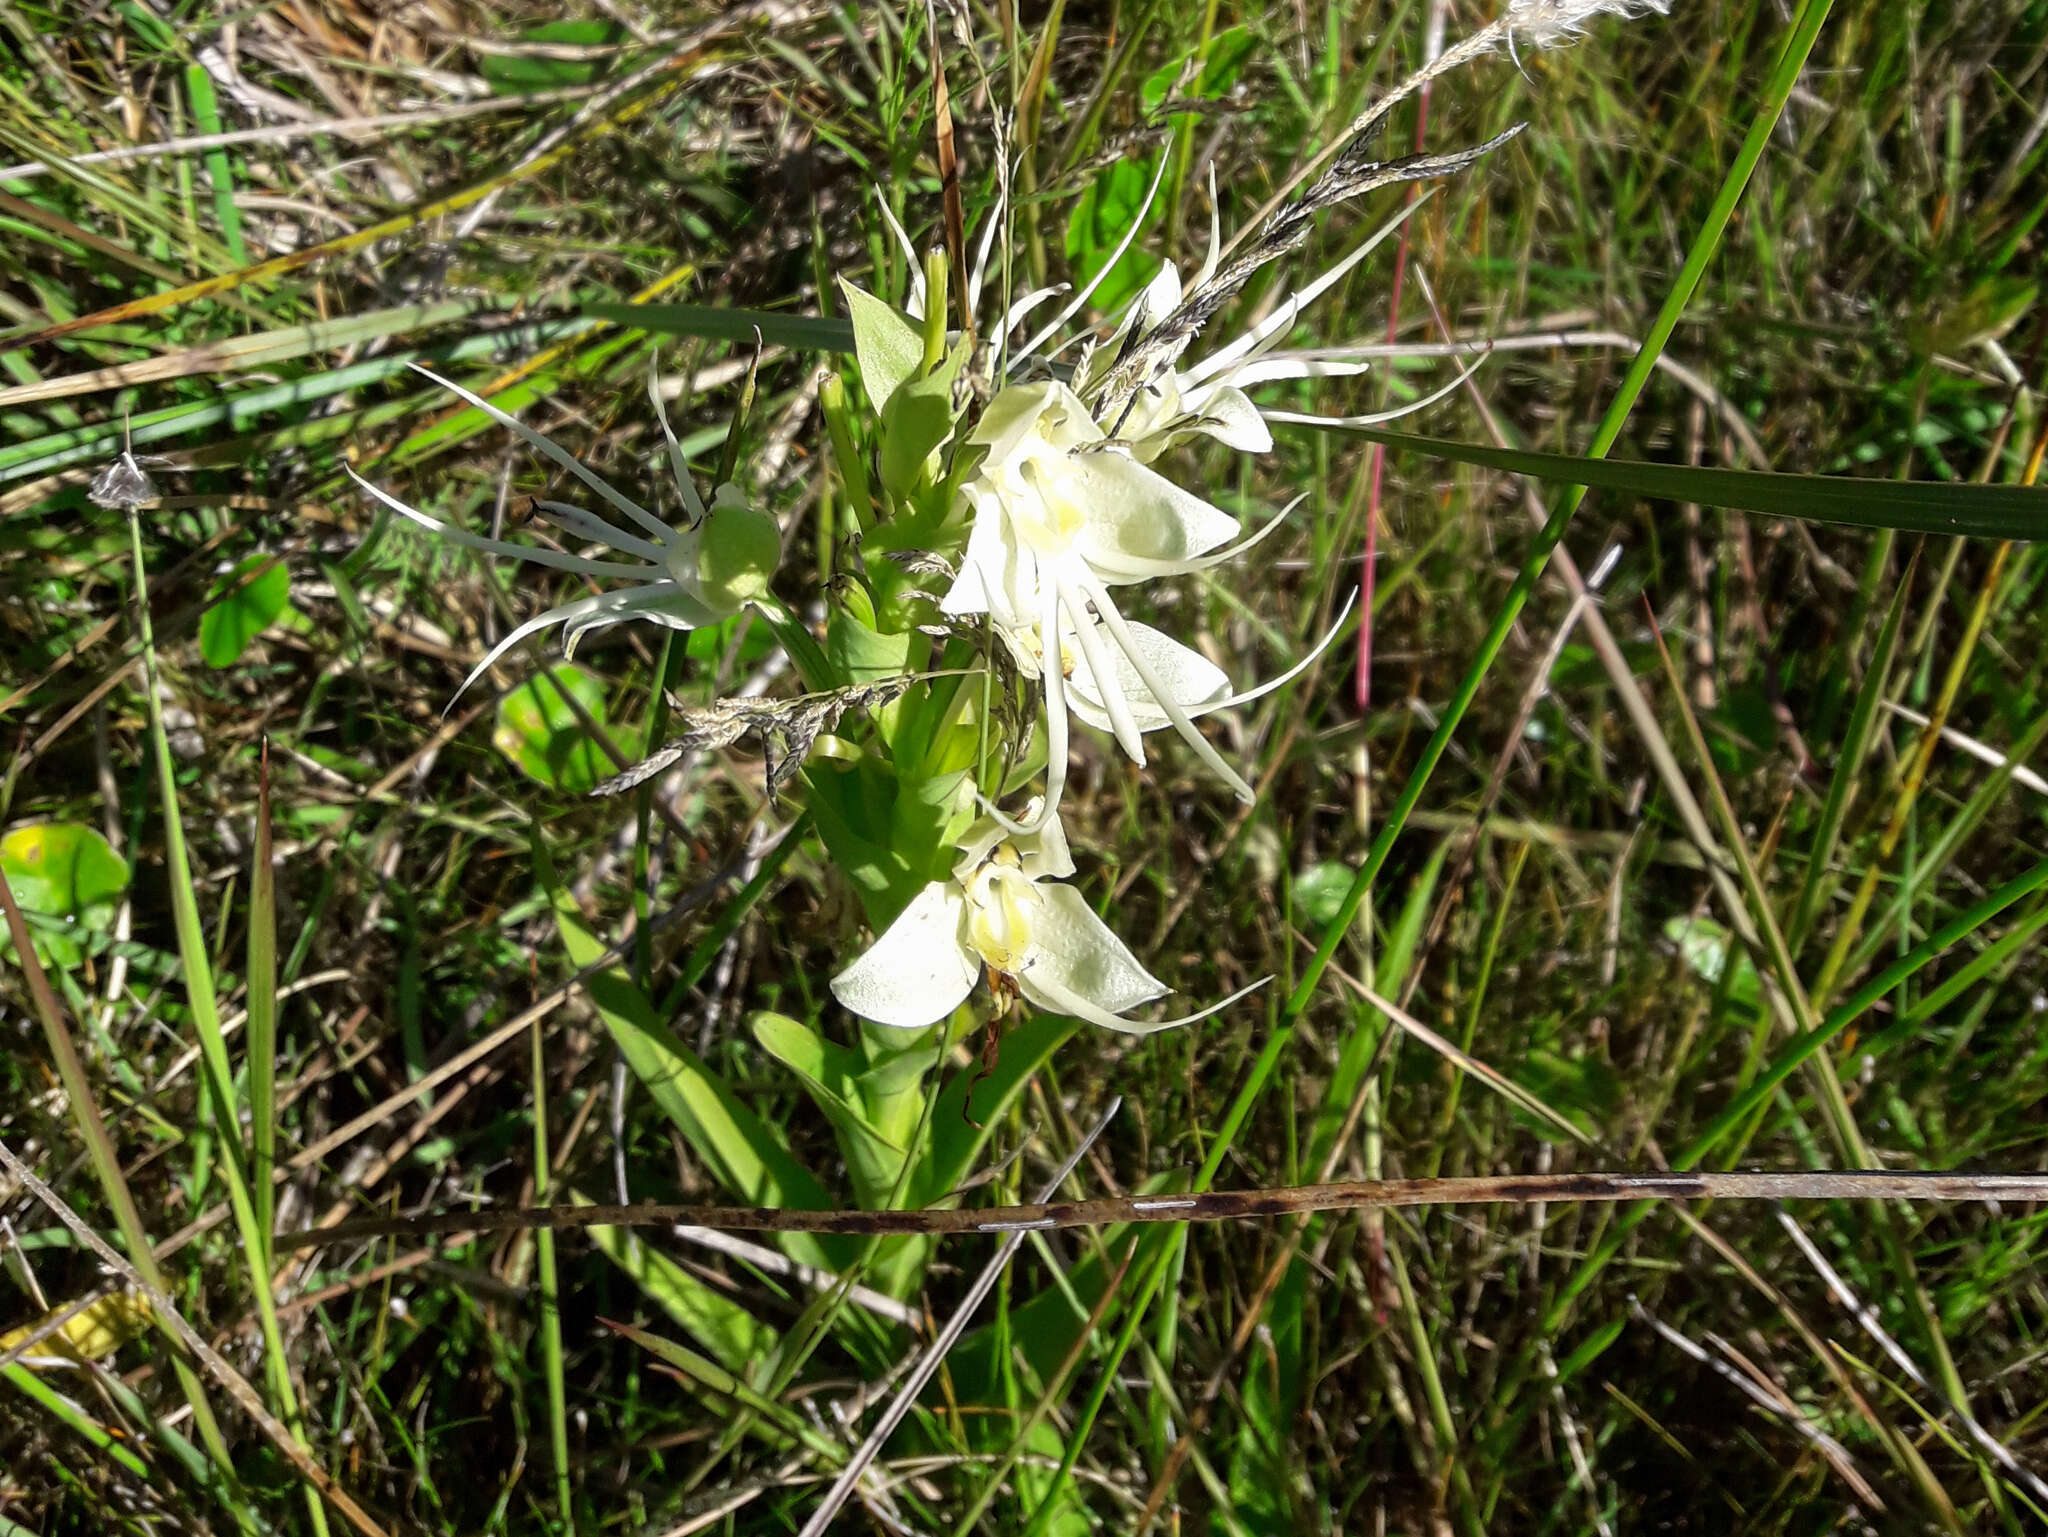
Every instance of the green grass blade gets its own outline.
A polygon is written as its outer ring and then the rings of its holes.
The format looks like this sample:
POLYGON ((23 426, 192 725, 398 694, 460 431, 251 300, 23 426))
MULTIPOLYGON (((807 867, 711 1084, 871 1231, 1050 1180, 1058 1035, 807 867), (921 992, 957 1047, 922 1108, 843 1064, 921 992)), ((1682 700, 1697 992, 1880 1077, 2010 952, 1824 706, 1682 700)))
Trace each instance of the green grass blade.
MULTIPOLYGON (((279 1322, 266 1256, 269 1243, 259 1227, 247 1173, 247 1151, 242 1144, 233 1074, 220 1019, 212 969, 184 836, 174 768, 166 729, 150 614, 139 518, 131 512, 129 520, 134 602, 137 609, 155 769, 159 783, 165 842, 165 865, 188 1002, 199 1043, 201 1066, 225 1179, 264 1342, 264 1366, 276 1412, 300 1447, 310 1452, 279 1322)), ((326 1537, 328 1528, 320 1491, 309 1485, 301 1485, 315 1537, 326 1537)))
POLYGON ((1569 485, 1679 503, 1691 503, 1860 528, 2033 541, 2048 539, 2048 491, 2025 486, 1867 479, 1630 461, 1526 451, 1359 428, 1330 428, 1403 450, 1569 485))
MULTIPOLYGON (((540 1335, 548 1400, 550 1442, 556 1499, 563 1532, 570 1535, 576 1530, 570 1481, 565 1369, 555 1236, 552 1230, 543 1227, 535 1233, 541 1324, 540 1335)), ((530 1069, 533 1099, 533 1179, 535 1203, 545 1205, 551 1200, 550 1162, 543 1021, 535 1019, 531 1031, 530 1069)))
MULTIPOLYGON (((135 1268, 159 1291, 169 1294, 170 1288, 155 1258, 153 1247, 130 1190, 60 1004, 35 953, 32 938, 4 871, 0 871, 0 900, 19 967, 41 1023, 76 1125, 135 1268)), ((176 1334, 159 1321, 169 1348, 174 1369, 209 1454, 227 1477, 233 1477, 230 1453, 197 1370, 176 1334)))
POLYGON ((638 304, 600 302, 583 304, 582 313, 650 333, 752 344, 757 330, 764 342, 798 351, 854 352, 854 332, 850 322, 840 319, 733 308, 677 304, 638 304))
POLYGON ((269 1269, 274 1218, 276 1037, 278 1013, 276 927, 276 892, 273 856, 268 745, 266 740, 260 766, 247 941, 247 1018, 245 1028, 246 1077, 251 1125, 250 1170, 256 1229, 263 1243, 263 1265, 269 1269))

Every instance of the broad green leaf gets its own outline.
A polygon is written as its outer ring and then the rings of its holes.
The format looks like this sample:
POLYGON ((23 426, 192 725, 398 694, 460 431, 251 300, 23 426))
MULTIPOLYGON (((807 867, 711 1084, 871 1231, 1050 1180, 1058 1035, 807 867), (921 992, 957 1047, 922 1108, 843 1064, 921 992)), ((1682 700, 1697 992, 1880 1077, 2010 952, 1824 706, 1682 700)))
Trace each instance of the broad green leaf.
POLYGON ((857 1080, 863 1064, 859 1053, 826 1041, 808 1027, 784 1015, 764 1010, 753 1015, 750 1030, 763 1049, 794 1072, 834 1129, 859 1204, 870 1209, 886 1206, 900 1173, 906 1153, 871 1123, 865 1107, 861 1104, 857 1080))
MULTIPOLYGON (((1150 156, 1121 159, 1101 173, 1077 202, 1068 220, 1064 251, 1074 266, 1076 284, 1086 284, 1100 271, 1134 223, 1147 230, 1163 219, 1162 198, 1155 197, 1148 209, 1144 203, 1158 166, 1150 156)), ((1161 260, 1148 250, 1142 236, 1129 247, 1094 292, 1091 302, 1100 312, 1112 311, 1143 288, 1159 271, 1161 260)))
MULTIPOLYGON (((632 1073, 722 1185, 745 1203, 784 1208, 823 1210, 834 1205, 822 1184, 799 1162, 770 1127, 740 1101, 731 1088, 661 1022, 647 997, 618 966, 595 972, 585 982, 586 991, 632 1073)), ((597 963, 606 950, 585 927, 566 892, 554 896, 556 922, 572 965, 580 970, 597 963)), ((850 1245, 813 1235, 783 1234, 783 1246, 795 1259, 837 1271, 850 1256, 850 1245)))
MULTIPOLYGON (((0 863, 22 909, 82 930, 103 932, 111 928, 120 895, 129 886, 130 868, 97 830, 79 824, 43 823, 15 828, 0 839, 0 863)), ((68 968, 79 963, 82 947, 64 935, 39 926, 35 930, 37 951, 51 964, 68 968)), ((0 937, 0 954, 12 948, 0 937)))
POLYGON ((1680 503, 1688 502, 1855 527, 2030 541, 2048 539, 2048 488, 1866 479, 1660 464, 1541 453, 1384 432, 1376 428, 1330 428, 1403 450, 1567 484, 1680 503))
POLYGON ((202 656, 210 667, 223 668, 233 665, 256 637, 282 615, 289 601, 290 585, 289 569, 276 556, 256 555, 243 560, 213 585, 212 604, 202 615, 198 629, 202 656))
POLYGON ((915 868, 890 841, 891 815, 899 788, 894 778, 872 754, 851 765, 813 759, 802 771, 810 790, 809 803, 817 828, 834 865, 847 877, 861 901, 871 927, 879 934, 933 875, 922 868, 915 868))
POLYGON ((884 412, 898 389, 921 370, 925 345, 919 328, 888 304, 842 278, 840 286, 848 304, 861 382, 878 412, 884 412))
POLYGON ((1293 898, 1299 916, 1319 928, 1331 922, 1339 911, 1353 874, 1352 867, 1339 861, 1323 861, 1306 867, 1295 876, 1293 898))
POLYGON ((1290 1264, 1264 1315, 1264 1321, 1241 1370, 1241 1414, 1228 1480, 1234 1500, 1233 1514, 1247 1531, 1277 1536, 1302 1530, 1290 1494, 1302 1471, 1293 1453, 1297 1444, 1295 1418, 1301 1408, 1303 1292, 1309 1266, 1299 1257, 1290 1264))
POLYGON ((953 432, 954 419, 951 377, 943 371, 897 388, 882 413, 883 429, 879 460, 884 487, 897 498, 906 498, 916 490, 933 454, 953 432))
MULTIPOLYGON (((509 95, 584 85, 598 76, 605 61, 601 58, 552 57, 534 54, 482 53, 477 68, 496 94, 509 95)), ((566 20, 543 24, 522 33, 520 41, 594 49, 627 40, 625 28, 615 22, 595 20, 566 20)))
POLYGON ((600 727, 606 724, 605 685, 591 673, 573 663, 557 662, 504 696, 499 705, 493 742, 499 751, 539 784, 570 794, 583 794, 614 770, 610 758, 590 735, 569 697, 573 697, 600 727))
MULTIPOLYGON (((598 1225, 584 1230, 593 1242, 637 1284, 649 1300, 702 1343, 723 1366, 738 1374, 779 1346, 778 1332, 723 1294, 711 1288, 671 1258, 643 1242, 631 1229, 598 1225)), ((587 1197, 571 1192, 576 1205, 590 1204, 587 1197)))
POLYGON ((861 1033, 865 1066, 856 1079, 860 1102, 866 1109, 870 1121, 891 1143, 907 1147, 915 1136, 927 1094, 927 1079, 936 1065, 939 1042, 937 1030, 909 1031, 862 1022, 861 1033))
POLYGON ((1687 967, 1708 984, 1719 987, 1732 955, 1735 973, 1728 985, 1728 1000, 1742 1008, 1753 1008, 1761 1002, 1761 988, 1756 968, 1747 951, 1726 926, 1708 917, 1672 918, 1664 926, 1664 937, 1677 946, 1687 967))

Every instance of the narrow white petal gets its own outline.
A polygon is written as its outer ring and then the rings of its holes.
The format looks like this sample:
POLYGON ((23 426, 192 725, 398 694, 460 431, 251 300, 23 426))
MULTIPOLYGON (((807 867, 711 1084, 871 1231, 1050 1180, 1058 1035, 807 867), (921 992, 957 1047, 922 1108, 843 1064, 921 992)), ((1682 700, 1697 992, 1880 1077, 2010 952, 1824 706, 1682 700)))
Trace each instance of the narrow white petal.
POLYGON ((1007 227, 1009 220, 1009 205, 1006 184, 998 181, 1003 190, 999 202, 987 214, 966 284, 966 313, 970 316, 977 314, 994 238, 998 231, 1007 227))
POLYGON ((978 959, 961 940, 967 905, 960 887, 950 882, 933 882, 925 886, 884 933, 863 955, 830 981, 833 995, 852 1012, 882 1025, 908 1029, 921 1029, 944 1019, 969 996, 981 971, 978 959))
POLYGON ((876 203, 884 220, 898 243, 907 262, 911 285, 911 297, 906 309, 911 318, 920 320, 924 318, 926 303, 926 288, 922 259, 907 232, 897 218, 886 197, 877 189, 876 203))
POLYGON ((577 537, 605 544, 618 552, 635 555, 659 565, 666 562, 666 550, 662 547, 617 528, 584 509, 553 501, 535 501, 534 506, 552 522, 577 537))
POLYGON ((1268 410, 1262 413, 1268 421, 1327 427, 1351 427, 1370 426, 1398 419, 1427 408, 1461 387, 1477 369, 1477 362, 1470 366, 1461 367, 1457 377, 1431 394, 1416 401, 1378 413, 1341 417, 1333 417, 1268 410))
POLYGON ((666 527, 658 518, 619 492, 565 450, 514 417, 463 387, 437 375, 417 364, 412 364, 414 370, 444 387, 513 431, 537 450, 567 470, 648 531, 658 537, 666 532, 666 527))
POLYGON ((1175 729, 1210 770, 1229 785, 1242 803, 1251 804, 1256 798, 1251 786, 1236 772, 1194 724, 1191 716, 1174 696, 1172 688, 1153 667, 1104 588, 1097 586, 1090 592, 1105 623, 1117 643, 1175 729))
POLYGON ((658 372, 650 369, 649 392, 665 442, 672 473, 688 514, 693 522, 701 522, 705 514, 704 506, 695 487, 680 444, 672 429, 661 393, 658 372))
MULTIPOLYGON (((1040 668, 1047 735, 1046 787, 1041 799, 1028 808, 1023 822, 1011 819, 977 790, 977 799, 986 813, 1012 835, 1037 836, 1056 821, 1066 782, 1070 740, 1066 680, 1056 647, 1048 651, 1040 668)), ((1057 591, 1049 582, 1041 593, 1040 634, 1055 634, 1059 610, 1057 591)))
POLYGON ((1200 716, 1254 701, 1286 685, 1313 665, 1334 643, 1345 627, 1359 595, 1355 588, 1347 597, 1345 603, 1328 631, 1306 655, 1281 674, 1247 690, 1219 698, 1190 710, 1190 716, 1200 716))
POLYGON ((1262 341, 1280 336, 1293 325, 1299 314, 1348 273, 1426 203, 1434 189, 1428 189, 1377 229, 1370 237, 1327 271, 1281 304, 1273 313, 1238 339, 1184 373, 1184 384, 1195 384, 1214 378, 1248 355, 1262 341))
POLYGON ((444 715, 464 693, 511 648, 529 636, 558 624, 575 626, 625 595, 605 592, 550 608, 520 624, 501 639, 469 673, 444 708, 444 715))
POLYGON ((474 535, 403 503, 361 477, 351 466, 343 465, 346 472, 365 491, 388 508, 454 544, 492 554, 578 574, 639 580, 651 574, 645 565, 597 560, 533 546, 518 545, 474 535))
POLYGON ((1027 975, 1019 978, 1019 989, 1028 1000, 1047 1011, 1079 1018, 1102 1027, 1133 1035, 1145 1035, 1196 1023, 1233 1005, 1272 979, 1266 977, 1206 1008, 1185 1016, 1154 1021, 1137 1021, 1101 1010, 1084 997, 1069 991, 1050 979, 1036 980, 1027 975))
POLYGON ((1067 291, 1070 285, 1061 283, 1032 290, 1015 301, 1002 317, 997 337, 1006 335, 1046 300, 1067 291))
POLYGON ((1208 169, 1208 187, 1210 206, 1210 241, 1206 255, 1191 288, 1197 290, 1207 285, 1217 271, 1221 256, 1220 205, 1217 189, 1215 161, 1212 157, 1208 169))
POLYGON ((1145 969, 1125 944, 1105 925, 1078 891, 1068 885, 1048 883, 1035 888, 1041 903, 1032 919, 1032 944, 1019 973, 1019 981, 1047 983, 1084 998, 1110 1014, 1121 1014, 1165 995, 1170 989, 1145 969))
POLYGON ((1242 391, 1270 382, 1333 377, 1353 377, 1370 371, 1370 363, 1363 360, 1330 360, 1295 355, 1288 357, 1267 357, 1233 371, 1230 377, 1230 386, 1242 391))
POLYGON ((1017 361, 1034 353, 1077 313, 1116 267, 1145 225, 1145 220, 1172 156, 1163 156, 1145 198, 1118 246, 1089 282, 1085 285, 1051 322, 1022 346, 1012 360, 1013 368, 1017 361))
POLYGON ((1082 596, 1069 585, 1061 583, 1061 598, 1072 625, 1071 632, 1082 654, 1085 666, 1096 686, 1096 693, 1118 744, 1133 762, 1142 767, 1146 761, 1140 726, 1134 715, 1116 669, 1112 666, 1101 643, 1098 627, 1090 620, 1082 596))

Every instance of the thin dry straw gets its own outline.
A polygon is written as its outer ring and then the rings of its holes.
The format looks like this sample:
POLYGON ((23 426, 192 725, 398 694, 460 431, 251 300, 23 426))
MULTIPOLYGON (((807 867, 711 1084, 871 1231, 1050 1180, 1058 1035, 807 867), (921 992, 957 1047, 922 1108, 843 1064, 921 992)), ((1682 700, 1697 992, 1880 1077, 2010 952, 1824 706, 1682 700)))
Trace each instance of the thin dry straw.
MULTIPOLYGON (((799 1537, 821 1537, 954 1345, 999 1278, 1023 1239, 1022 1231, 1012 1230, 945 1326, 913 1366, 890 1403, 805 1524, 799 1537)), ((1122 1104, 1114 1098, 1044 1188, 1044 1196, 1055 1194, 1110 1123, 1122 1104)))
POLYGON ((1871 1200, 2048 1203, 2048 1174, 1979 1174, 1944 1171, 1859 1170, 1826 1172, 1577 1173, 1344 1182, 1145 1198, 1109 1198, 978 1209, 884 1211, 685 1206, 652 1204, 515 1208, 356 1220, 277 1236, 281 1254, 319 1244, 391 1236, 417 1237, 530 1229, 683 1224, 732 1231, 952 1236, 1136 1223, 1211 1222, 1275 1217, 1310 1212, 1375 1208, 1661 1200, 1871 1200))

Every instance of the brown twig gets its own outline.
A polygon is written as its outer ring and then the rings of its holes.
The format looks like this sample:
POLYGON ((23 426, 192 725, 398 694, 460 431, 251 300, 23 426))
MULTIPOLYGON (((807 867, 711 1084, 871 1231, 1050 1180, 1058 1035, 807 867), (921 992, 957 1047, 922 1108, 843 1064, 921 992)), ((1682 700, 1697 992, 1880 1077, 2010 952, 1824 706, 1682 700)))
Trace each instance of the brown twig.
POLYGON ((942 1236, 1141 1223, 1216 1222, 1342 1210, 1470 1205, 1679 1200, 1878 1200, 2048 1203, 2048 1174, 1978 1174, 1950 1171, 1868 1171, 1580 1173, 1357 1181, 1142 1198, 1106 1198, 979 1209, 923 1210, 798 1209, 650 1204, 507 1208, 398 1218, 367 1218, 277 1236, 279 1253, 325 1243, 393 1236, 416 1237, 528 1229, 684 1224, 733 1231, 942 1236))

